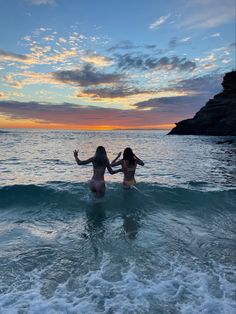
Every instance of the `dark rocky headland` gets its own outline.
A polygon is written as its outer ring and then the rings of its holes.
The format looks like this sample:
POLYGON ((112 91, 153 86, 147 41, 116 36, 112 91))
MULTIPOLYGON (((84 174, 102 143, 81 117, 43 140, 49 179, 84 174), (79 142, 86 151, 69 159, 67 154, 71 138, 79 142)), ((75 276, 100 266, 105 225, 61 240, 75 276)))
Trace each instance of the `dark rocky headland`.
POLYGON ((206 105, 199 110, 192 119, 187 119, 176 123, 176 127, 171 130, 168 134, 189 135, 212 135, 223 136, 227 135, 236 136, 236 70, 225 74, 222 85, 223 87, 223 91, 215 96, 206 103, 206 105))

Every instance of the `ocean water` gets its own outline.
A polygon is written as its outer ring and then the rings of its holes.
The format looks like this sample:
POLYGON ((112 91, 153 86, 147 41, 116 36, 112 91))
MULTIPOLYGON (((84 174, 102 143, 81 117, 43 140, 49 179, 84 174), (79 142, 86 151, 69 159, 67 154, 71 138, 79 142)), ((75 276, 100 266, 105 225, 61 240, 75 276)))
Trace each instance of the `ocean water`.
POLYGON ((66 131, 0 130, 0 314, 25 313, 110 313, 176 313, 235 314, 236 304, 236 249, 235 244, 236 226, 236 181, 235 174, 236 144, 216 144, 227 138, 196 136, 166 136, 165 131, 136 131, 92 132, 66 131), (137 168, 137 186, 128 191, 122 189, 122 174, 106 175, 107 189, 104 199, 95 199, 89 191, 87 181, 91 178, 92 169, 91 165, 79 167, 74 161, 73 150, 79 148, 81 159, 91 157, 98 145, 105 145, 110 161, 127 146, 132 147, 135 153, 145 162, 145 166, 137 168))

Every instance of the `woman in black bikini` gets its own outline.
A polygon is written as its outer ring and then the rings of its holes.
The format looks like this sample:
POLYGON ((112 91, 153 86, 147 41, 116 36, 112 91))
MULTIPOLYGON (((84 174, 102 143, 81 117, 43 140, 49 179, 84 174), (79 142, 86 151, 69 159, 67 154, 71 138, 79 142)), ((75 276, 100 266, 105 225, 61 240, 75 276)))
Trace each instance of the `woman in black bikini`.
POLYGON ((112 167, 120 165, 122 166, 122 170, 124 174, 123 183, 124 188, 128 188, 136 183, 135 176, 134 178, 136 168, 138 164, 139 165, 144 166, 144 162, 135 155, 130 147, 128 147, 124 150, 123 155, 123 159, 117 161, 120 156, 121 156, 121 151, 118 155, 112 162, 111 165, 112 167))
POLYGON ((83 161, 79 159, 78 154, 78 150, 74 150, 74 156, 76 161, 78 165, 85 165, 91 163, 93 164, 93 176, 89 183, 90 190, 94 193, 95 193, 97 197, 101 197, 104 196, 106 187, 105 186, 104 174, 106 169, 107 168, 110 174, 115 174, 119 172, 122 172, 122 169, 114 170, 112 169, 109 161, 107 156, 105 148, 102 146, 98 146, 97 148, 94 156, 88 159, 83 161))

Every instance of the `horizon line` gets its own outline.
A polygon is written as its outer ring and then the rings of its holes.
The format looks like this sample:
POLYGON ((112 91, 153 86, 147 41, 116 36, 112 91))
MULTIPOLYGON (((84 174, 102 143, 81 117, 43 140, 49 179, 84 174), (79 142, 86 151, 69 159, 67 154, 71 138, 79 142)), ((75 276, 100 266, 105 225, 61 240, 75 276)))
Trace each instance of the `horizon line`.
POLYGON ((21 130, 25 129, 32 130, 42 130, 61 131, 136 131, 134 130, 141 131, 150 131, 161 130, 166 131, 172 129, 170 128, 163 128, 165 127, 159 128, 113 128, 109 129, 105 128, 94 129, 96 128, 86 129, 88 128, 84 129, 66 128, 59 128, 41 127, 0 127, 0 130, 21 130))

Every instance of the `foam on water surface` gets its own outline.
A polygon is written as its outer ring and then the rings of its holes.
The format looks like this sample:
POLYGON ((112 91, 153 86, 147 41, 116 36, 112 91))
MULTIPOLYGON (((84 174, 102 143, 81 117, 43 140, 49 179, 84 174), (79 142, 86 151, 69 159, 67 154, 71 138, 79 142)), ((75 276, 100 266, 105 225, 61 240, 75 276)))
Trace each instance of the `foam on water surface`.
POLYGON ((40 272, 35 269, 29 276, 29 287, 24 287, 23 282, 17 287, 4 293, 0 297, 0 306, 3 313, 40 313, 44 312, 49 313, 168 313, 212 313, 219 314, 226 313, 233 314, 235 310, 235 302, 234 298, 235 288, 235 282, 230 281, 235 277, 236 272, 224 266, 219 265, 203 272, 197 262, 186 266, 180 258, 173 258, 173 262, 168 264, 164 271, 155 273, 151 276, 144 275, 134 262, 129 263, 124 267, 117 266, 114 271, 114 264, 106 253, 104 254, 98 269, 89 271, 84 275, 69 275, 65 282, 57 282, 57 275, 50 281, 43 278, 44 269, 40 272), (116 277, 113 276, 116 271, 116 277))

